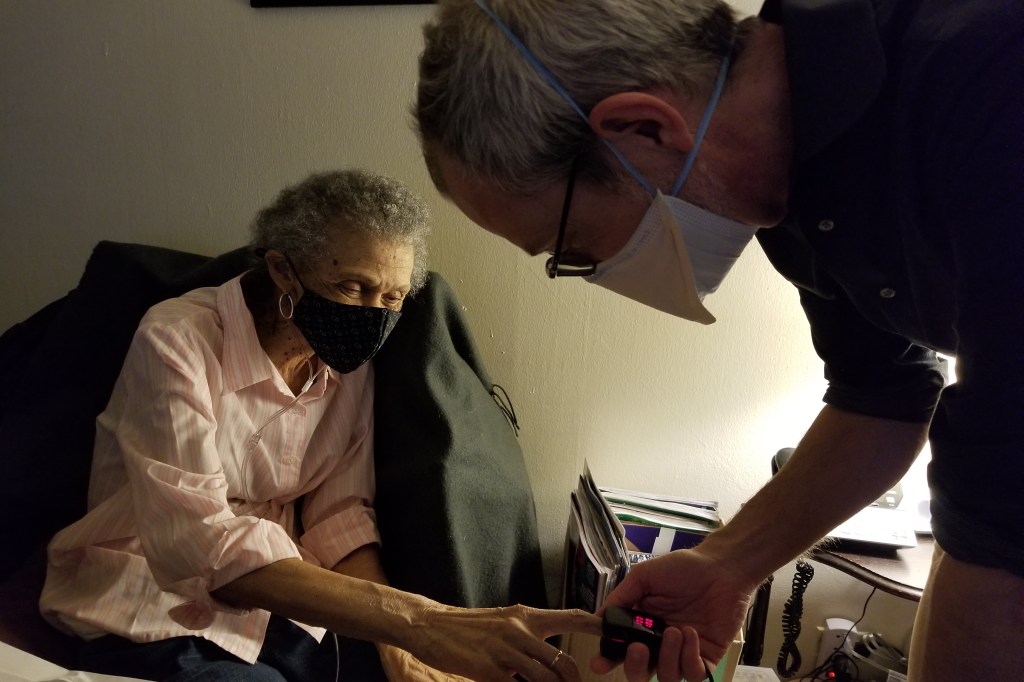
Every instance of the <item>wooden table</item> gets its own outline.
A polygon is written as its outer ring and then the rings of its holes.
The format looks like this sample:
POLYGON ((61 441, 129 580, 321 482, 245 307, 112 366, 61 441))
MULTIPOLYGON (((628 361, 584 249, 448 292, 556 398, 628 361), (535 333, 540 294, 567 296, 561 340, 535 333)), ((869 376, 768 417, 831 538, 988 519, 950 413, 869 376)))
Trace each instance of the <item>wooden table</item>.
POLYGON ((876 549, 870 546, 862 547, 842 545, 829 549, 816 548, 809 553, 813 560, 832 567, 892 595, 915 601, 920 601, 927 579, 934 549, 934 540, 931 536, 919 537, 917 547, 894 550, 876 549))

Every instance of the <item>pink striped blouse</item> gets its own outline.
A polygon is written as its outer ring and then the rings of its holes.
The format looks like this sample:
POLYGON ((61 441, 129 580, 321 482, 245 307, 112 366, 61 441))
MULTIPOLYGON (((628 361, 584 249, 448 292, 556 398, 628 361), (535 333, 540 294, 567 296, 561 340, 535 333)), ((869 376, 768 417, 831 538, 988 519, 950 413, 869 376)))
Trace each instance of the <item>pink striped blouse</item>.
MULTIPOLYGON (((140 324, 108 405, 98 419, 87 516, 56 534, 48 549, 49 569, 40 604, 43 615, 53 624, 89 640, 110 632, 142 643, 184 635, 200 635, 250 663, 258 656, 270 613, 260 610, 237 610, 217 601, 210 592, 253 570, 282 559, 298 557, 329 569, 357 547, 379 541, 373 511, 374 477, 372 455, 373 383, 370 365, 342 376, 321 365, 322 371, 297 400, 261 348, 237 278, 219 287, 200 289, 152 307, 140 324)), ((324 630, 304 626, 318 640, 324 630)))

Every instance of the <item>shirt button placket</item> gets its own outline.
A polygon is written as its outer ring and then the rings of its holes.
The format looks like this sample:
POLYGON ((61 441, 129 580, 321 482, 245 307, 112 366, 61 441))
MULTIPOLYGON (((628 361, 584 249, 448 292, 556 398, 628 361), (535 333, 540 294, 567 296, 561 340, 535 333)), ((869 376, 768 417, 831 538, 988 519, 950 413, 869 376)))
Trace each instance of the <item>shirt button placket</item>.
POLYGON ((299 477, 299 470, 298 466, 300 459, 296 443, 304 440, 296 436, 304 432, 305 409, 302 405, 296 404, 290 408, 287 420, 289 428, 289 437, 281 459, 282 468, 281 475, 283 485, 294 485, 299 477))

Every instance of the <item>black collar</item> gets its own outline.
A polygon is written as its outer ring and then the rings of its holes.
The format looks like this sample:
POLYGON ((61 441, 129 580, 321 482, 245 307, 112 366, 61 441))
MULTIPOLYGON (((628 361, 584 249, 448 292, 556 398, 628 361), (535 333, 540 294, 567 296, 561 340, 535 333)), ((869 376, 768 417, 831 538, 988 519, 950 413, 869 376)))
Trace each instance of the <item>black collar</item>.
POLYGON ((759 13, 758 17, 763 21, 774 24, 782 24, 781 0, 765 0, 759 13))
POLYGON ((862 115, 878 94, 886 74, 886 60, 876 21, 875 7, 870 0, 767 0, 759 15, 763 21, 783 24, 787 66, 790 82, 796 160, 805 160, 820 151, 844 132, 862 115))

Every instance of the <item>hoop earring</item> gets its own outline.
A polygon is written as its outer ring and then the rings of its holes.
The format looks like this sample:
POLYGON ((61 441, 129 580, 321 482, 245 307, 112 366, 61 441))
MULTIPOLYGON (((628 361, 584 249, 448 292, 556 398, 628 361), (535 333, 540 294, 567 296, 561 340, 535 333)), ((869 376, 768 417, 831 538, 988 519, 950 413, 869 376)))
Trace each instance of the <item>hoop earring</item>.
POLYGON ((292 319, 294 311, 294 302, 291 296, 286 292, 281 294, 278 301, 278 307, 280 315, 286 320, 292 319), (287 299, 288 307, 288 312, 285 314, 284 303, 287 299))

